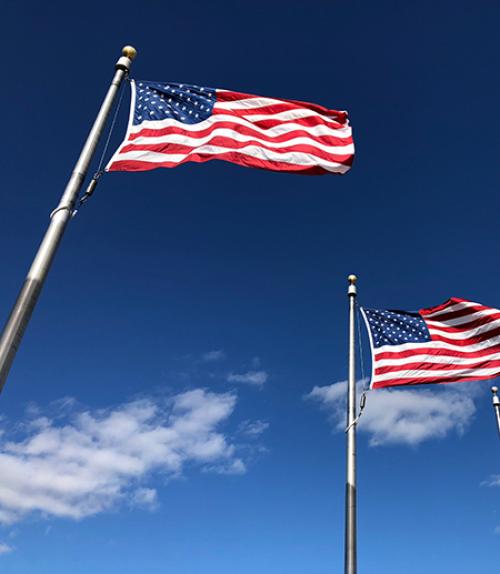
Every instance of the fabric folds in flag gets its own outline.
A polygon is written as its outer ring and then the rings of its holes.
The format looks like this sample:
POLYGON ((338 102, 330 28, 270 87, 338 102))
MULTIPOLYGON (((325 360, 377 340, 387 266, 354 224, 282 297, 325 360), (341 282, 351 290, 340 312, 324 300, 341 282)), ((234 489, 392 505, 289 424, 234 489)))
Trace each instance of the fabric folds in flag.
POLYGON ((132 94, 130 116, 126 137, 107 166, 107 171, 142 171, 165 167, 175 167, 188 161, 203 162, 215 159, 224 160, 248 167, 305 174, 344 174, 351 168, 354 154, 352 134, 346 112, 327 109, 319 105, 304 102, 271 98, 225 90, 170 82, 131 81, 132 94))
POLYGON ((361 309, 369 332, 372 357, 372 375, 370 388, 437 383, 450 383, 494 378, 500 375, 500 310, 459 298, 451 298, 441 305, 414 312, 367 309, 361 309))

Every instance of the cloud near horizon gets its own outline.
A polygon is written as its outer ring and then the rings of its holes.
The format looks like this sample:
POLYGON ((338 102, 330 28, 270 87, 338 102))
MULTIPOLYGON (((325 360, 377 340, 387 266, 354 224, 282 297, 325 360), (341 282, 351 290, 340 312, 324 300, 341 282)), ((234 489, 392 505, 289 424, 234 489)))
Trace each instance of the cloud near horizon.
MULTIPOLYGON (((107 410, 83 410, 71 402, 57 405, 58 412, 51 416, 43 416, 35 408, 36 417, 26 421, 20 425, 14 438, 8 437, 4 427, 0 438, 0 523, 12 524, 30 515, 79 519, 118 507, 124 503, 142 508, 154 509, 158 503, 156 490, 145 485, 153 472, 165 479, 179 477, 187 467, 195 466, 204 471, 225 474, 243 474, 246 470, 245 462, 238 456, 236 447, 219 428, 233 413, 237 399, 235 393, 215 393, 200 388, 165 398, 147 398, 130 401, 107 410)), ((5 545, 0 548, 0 553, 10 551, 5 545)))
MULTIPOLYGON (((416 445, 424 441, 436 438, 443 438, 453 431, 460 435, 468 428, 476 410, 473 398, 479 391, 464 383, 433 390, 427 389, 378 389, 368 393, 365 410, 358 424, 358 431, 370 434, 369 442, 371 446, 391 444, 403 444, 416 445)), ((336 430, 344 430, 346 417, 345 401, 347 385, 346 380, 322 387, 316 386, 305 398, 316 400, 329 414, 330 419, 336 430)), ((359 381, 358 386, 358 395, 364 387, 364 381, 359 381)))

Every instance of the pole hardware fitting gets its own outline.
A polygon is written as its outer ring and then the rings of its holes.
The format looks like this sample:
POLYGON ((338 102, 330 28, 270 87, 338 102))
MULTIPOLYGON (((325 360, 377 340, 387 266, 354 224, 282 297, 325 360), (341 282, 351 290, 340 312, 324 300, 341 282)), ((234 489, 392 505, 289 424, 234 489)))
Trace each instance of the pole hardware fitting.
POLYGON ((137 52, 133 46, 127 45, 122 48, 122 55, 117 62, 115 66, 115 70, 122 70, 126 72, 129 72, 132 61, 136 56, 137 52))
POLYGON ((495 413, 496 420, 499 434, 500 436, 500 399, 498 395, 498 390, 499 390, 497 386, 493 386, 491 387, 492 395, 492 402, 495 413))
POLYGON ((67 205, 62 205, 64 206, 59 206, 54 209, 50 214, 50 219, 52 219, 57 212, 64 210, 68 210, 68 211, 71 215, 72 211, 71 207, 67 205))
POLYGON ((498 387, 494 386, 491 389, 493 395, 492 400, 493 400, 493 404, 496 408, 497 405, 500 406, 500 399, 497 393, 498 393, 498 387))
POLYGON ((115 65, 115 70, 122 70, 127 73, 129 72, 131 62, 129 58, 125 57, 121 57, 117 62, 115 65))
POLYGON ((102 174, 102 172, 97 172, 92 178, 90 181, 88 186, 85 192, 82 196, 79 201, 79 206, 82 206, 93 194, 98 183, 99 178, 102 174))
POLYGON ((361 396, 360 399, 360 408, 359 412, 357 416, 352 422, 345 430, 345 434, 346 433, 354 426, 358 426, 357 425, 363 413, 364 409, 366 405, 366 395, 367 391, 364 391, 361 396))
POLYGON ((348 291, 348 295, 351 296, 356 296, 357 292, 356 284, 357 280, 357 276, 352 274, 348 276, 348 284, 349 282, 348 291))

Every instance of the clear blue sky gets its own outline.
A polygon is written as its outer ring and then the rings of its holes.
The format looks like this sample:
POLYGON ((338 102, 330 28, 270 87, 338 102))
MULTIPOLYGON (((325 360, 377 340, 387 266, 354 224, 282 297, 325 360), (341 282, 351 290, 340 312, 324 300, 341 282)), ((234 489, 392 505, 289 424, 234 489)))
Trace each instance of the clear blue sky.
MULTIPOLYGON (((94 197, 70 225, 0 401, 0 569, 7 574, 111 573, 240 574, 334 574, 343 572, 344 436, 342 432, 342 385, 332 385, 346 379, 347 326, 346 275, 358 273, 360 301, 368 307, 414 309, 436 305, 453 295, 500 307, 498 259, 499 244, 498 29, 500 6, 491 1, 353 2, 129 2, 43 3, 5 1, 2 6, 3 126, 0 231, 0 314, 6 318, 110 80, 122 45, 130 43, 139 49, 132 76, 151 80, 178 81, 313 102, 350 112, 358 155, 348 176, 304 177, 247 169, 219 161, 145 173, 105 175, 94 197)), ((487 382, 370 396, 359 434, 359 571, 391 574, 498 573, 500 532, 500 453, 487 382)), ((124 132, 127 112, 125 103, 112 142, 116 146, 124 132)))

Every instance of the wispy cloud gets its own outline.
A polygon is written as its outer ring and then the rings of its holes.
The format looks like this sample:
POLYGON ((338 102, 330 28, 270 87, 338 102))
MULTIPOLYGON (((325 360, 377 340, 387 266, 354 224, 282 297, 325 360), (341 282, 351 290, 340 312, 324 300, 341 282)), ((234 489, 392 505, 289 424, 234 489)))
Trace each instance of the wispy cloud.
POLYGON ((224 360, 226 357, 226 353, 221 349, 217 350, 213 350, 206 352, 201 355, 201 360, 204 362, 216 362, 224 360))
POLYGON ((9 553, 13 551, 13 547, 10 546, 4 543, 0 543, 0 555, 9 553))
POLYGON ((251 438, 255 438, 259 436, 265 432, 270 426, 269 422, 260 420, 251 421, 247 420, 240 423, 238 430, 243 435, 251 438))
POLYGON ((492 475, 486 480, 481 483, 481 486, 494 487, 500 487, 500 474, 496 474, 498 475, 492 475))
POLYGON ((268 379, 268 373, 263 370, 250 370, 243 373, 230 373, 227 377, 228 382, 248 384, 258 386, 262 386, 268 379))
POLYGON ((496 526, 494 530, 494 533, 500 535, 500 526, 496 526))
POLYGON ((162 476, 173 477, 181 475, 186 466, 197 466, 204 471, 239 474, 245 472, 245 463, 236 453, 236 447, 219 428, 233 413, 237 399, 234 393, 215 393, 202 389, 196 389, 164 399, 149 398, 128 402, 107 410, 83 410, 73 405, 72 414, 42 416, 38 411, 35 418, 21 425, 17 435, 9 439, 3 434, 0 443, 0 523, 13 523, 31 514, 80 519, 115 507, 126 500, 139 507, 154 508, 157 503, 157 491, 145 485, 154 471, 161 472, 162 476))
MULTIPOLYGON (((415 445, 427 440, 444 437, 453 431, 462 434, 470 423, 476 410, 473 399, 477 391, 467 384, 457 384, 434 390, 421 388, 417 389, 379 389, 369 393, 365 410, 358 426, 359 431, 369 433, 371 445, 398 444, 406 444, 415 445)), ((328 411, 332 422, 337 430, 343 430, 345 426, 345 400, 347 383, 343 381, 326 386, 316 387, 306 397, 315 400, 328 411)), ((363 386, 362 381, 358 386, 360 391, 363 386)))

